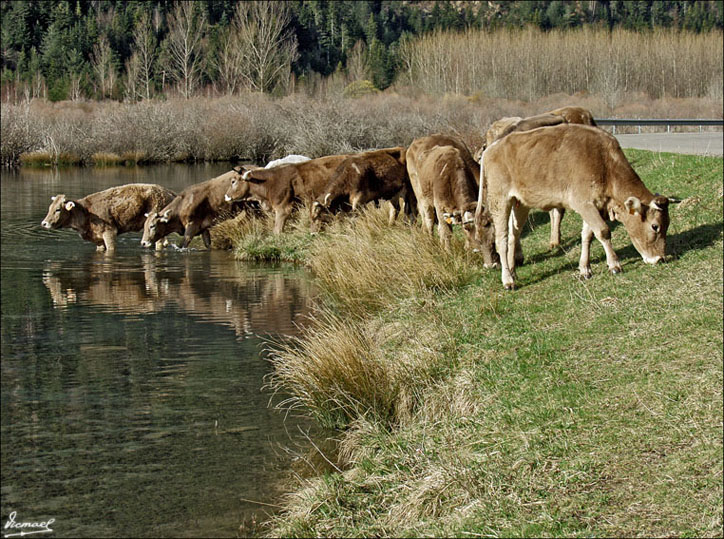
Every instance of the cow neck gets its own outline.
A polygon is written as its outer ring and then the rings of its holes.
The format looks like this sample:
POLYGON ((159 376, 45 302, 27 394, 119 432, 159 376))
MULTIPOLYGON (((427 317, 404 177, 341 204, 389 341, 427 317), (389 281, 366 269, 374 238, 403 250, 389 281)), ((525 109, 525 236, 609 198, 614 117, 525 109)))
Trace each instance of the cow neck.
POLYGON ((83 205, 76 201, 75 206, 71 211, 70 227, 80 233, 86 231, 90 224, 90 212, 83 205))

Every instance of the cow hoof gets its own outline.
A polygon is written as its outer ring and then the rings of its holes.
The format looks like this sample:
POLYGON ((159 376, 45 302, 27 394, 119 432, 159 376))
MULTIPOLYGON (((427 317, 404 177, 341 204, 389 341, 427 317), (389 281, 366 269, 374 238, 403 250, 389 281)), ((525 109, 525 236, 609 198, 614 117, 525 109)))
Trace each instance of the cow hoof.
POLYGON ((579 270, 581 277, 587 280, 592 278, 592 272, 590 268, 584 268, 586 269, 581 269, 579 270))
POLYGON ((516 287, 515 283, 509 283, 504 285, 505 290, 510 291, 512 291, 516 289, 516 287))
POLYGON ((614 268, 610 268, 610 273, 615 275, 616 274, 622 273, 623 271, 621 267, 612 267, 614 268))

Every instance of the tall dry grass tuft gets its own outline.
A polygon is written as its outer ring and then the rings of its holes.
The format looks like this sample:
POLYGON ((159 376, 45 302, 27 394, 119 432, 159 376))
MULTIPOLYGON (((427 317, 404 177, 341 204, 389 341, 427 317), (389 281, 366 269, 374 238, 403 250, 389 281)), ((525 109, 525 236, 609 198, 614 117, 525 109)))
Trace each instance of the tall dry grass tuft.
POLYGON ((476 255, 465 251, 461 240, 453 241, 451 254, 444 253, 437 238, 429 236, 420 226, 410 227, 399 220, 393 227, 387 224, 386 208, 364 208, 353 220, 352 225, 345 221, 337 221, 311 246, 310 265, 323 289, 329 292, 341 309, 353 315, 374 312, 389 305, 391 298, 412 297, 426 289, 443 290, 451 289, 468 281, 477 271, 476 255))
POLYGON ((397 390, 394 377, 379 347, 367 332, 364 322, 346 317, 342 318, 326 308, 317 314, 317 319, 312 322, 313 330, 307 330, 304 336, 291 342, 275 345, 270 357, 275 369, 269 387, 293 392, 294 396, 279 405, 284 407, 301 408, 310 412, 327 428, 342 428, 360 417, 368 417, 372 420, 389 421, 393 416, 397 390))

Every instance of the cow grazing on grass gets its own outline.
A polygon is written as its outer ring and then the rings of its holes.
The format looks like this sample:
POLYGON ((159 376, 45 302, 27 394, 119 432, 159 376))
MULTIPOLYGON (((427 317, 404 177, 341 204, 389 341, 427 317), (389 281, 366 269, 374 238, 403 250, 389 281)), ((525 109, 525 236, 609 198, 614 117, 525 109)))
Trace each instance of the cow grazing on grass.
MULTIPOLYGON (((595 127, 596 125, 591 112, 581 107, 567 106, 534 116, 523 118, 516 117, 504 118, 493 123, 486 134, 485 142, 475 156, 476 160, 479 161, 483 151, 494 142, 513 132, 527 131, 542 127, 549 127, 565 123, 587 125, 595 127)), ((551 229, 549 246, 552 250, 560 245, 560 228, 565 209, 555 208, 549 212, 551 223, 551 229)), ((517 264, 522 264, 523 260, 522 248, 519 243, 516 248, 517 264)))
POLYGON ((486 268, 495 264, 494 241, 494 232, 490 221, 486 219, 487 213, 481 209, 481 219, 476 223, 474 219, 477 196, 477 184, 476 180, 479 170, 466 145, 459 138, 437 134, 414 140, 407 151, 407 165, 410 181, 417 200, 417 206, 425 228, 432 234, 436 217, 438 222, 438 230, 441 243, 448 250, 452 224, 462 224, 466 240, 466 246, 481 251, 486 268), (479 225, 480 231, 476 234, 475 229, 479 225))
MULTIPOLYGON (((159 185, 151 184, 127 184, 91 194, 77 200, 69 199, 63 193, 53 197, 45 219, 41 223, 44 228, 49 229, 71 228, 77 231, 82 239, 96 243, 98 251, 114 251, 116 247, 116 238, 118 234, 142 230, 146 213, 159 210, 168 204, 176 195, 171 191, 159 185)), ((160 242, 156 247, 161 248, 160 242)))
POLYGON ((233 208, 224 198, 226 192, 232 180, 241 176, 235 169, 219 176, 206 181, 189 186, 185 189, 169 203, 162 208, 148 213, 143 228, 142 246, 149 247, 154 243, 174 232, 183 235, 182 248, 187 248, 192 239, 197 235, 201 234, 206 247, 210 249, 211 243, 209 228, 221 219, 231 216, 233 208))
POLYGON ((275 214, 274 234, 280 234, 296 203, 300 202, 310 204, 320 195, 334 171, 348 155, 337 155, 323 157, 300 163, 283 165, 267 169, 249 170, 233 178, 225 196, 226 201, 246 200, 253 199, 274 210, 275 214))
POLYGON ((583 277, 590 278, 590 244, 594 235, 604 246, 608 268, 614 274, 622 270, 611 243, 611 236, 605 218, 615 219, 623 223, 635 247, 646 263, 656 263, 664 259, 669 218, 668 207, 670 199, 650 192, 628 162, 615 137, 597 128, 572 124, 561 125, 510 134, 489 147, 483 154, 481 166, 486 194, 480 189, 476 218, 482 216, 486 201, 495 226, 497 249, 501 260, 503 285, 507 289, 514 289, 515 247, 530 208, 549 210, 553 208, 571 208, 583 218, 582 243, 579 271, 583 277))
POLYGON ((360 206, 373 201, 386 200, 390 202, 389 223, 393 223, 397 217, 400 207, 399 200, 403 199, 405 203, 405 211, 409 215, 415 205, 406 167, 406 147, 395 147, 364 152, 349 156, 340 163, 327 183, 321 195, 313 202, 311 210, 311 219, 313 223, 318 223, 323 211, 341 209, 346 203, 354 212, 360 206))

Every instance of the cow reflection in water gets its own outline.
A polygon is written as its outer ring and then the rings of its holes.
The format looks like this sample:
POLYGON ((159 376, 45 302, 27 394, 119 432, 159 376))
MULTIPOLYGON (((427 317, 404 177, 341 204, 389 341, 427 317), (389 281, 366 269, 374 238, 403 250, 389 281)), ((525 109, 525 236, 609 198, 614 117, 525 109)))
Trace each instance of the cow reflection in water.
POLYGON ((43 282, 48 289, 55 308, 64 309, 74 304, 97 307, 106 312, 129 314, 150 314, 167 310, 176 310, 233 328, 238 337, 243 338, 258 334, 289 334, 298 332, 297 325, 303 324, 311 308, 312 288, 306 280, 268 271, 251 269, 230 259, 228 253, 210 253, 202 261, 185 258, 180 272, 178 266, 169 266, 163 256, 156 253, 145 253, 137 259, 113 259, 94 257, 80 267, 68 268, 57 262, 50 262, 44 267, 43 282))

